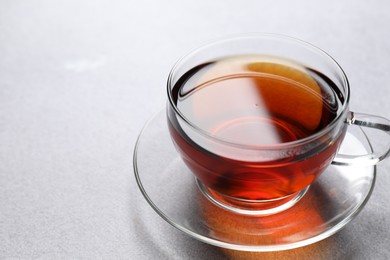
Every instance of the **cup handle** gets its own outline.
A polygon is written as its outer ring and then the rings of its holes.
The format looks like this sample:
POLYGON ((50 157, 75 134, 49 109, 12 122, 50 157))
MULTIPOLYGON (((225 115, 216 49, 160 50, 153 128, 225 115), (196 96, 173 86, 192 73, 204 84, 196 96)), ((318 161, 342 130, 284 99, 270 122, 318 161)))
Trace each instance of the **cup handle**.
MULTIPOLYGON (((375 165, 390 155, 390 144, 384 151, 374 151, 371 153, 364 155, 357 155, 337 154, 332 163, 336 165, 356 166, 370 166, 375 165)), ((379 116, 372 115, 352 112, 350 111, 345 122, 349 125, 354 125, 358 126, 371 128, 383 131, 390 135, 390 120, 379 116)))

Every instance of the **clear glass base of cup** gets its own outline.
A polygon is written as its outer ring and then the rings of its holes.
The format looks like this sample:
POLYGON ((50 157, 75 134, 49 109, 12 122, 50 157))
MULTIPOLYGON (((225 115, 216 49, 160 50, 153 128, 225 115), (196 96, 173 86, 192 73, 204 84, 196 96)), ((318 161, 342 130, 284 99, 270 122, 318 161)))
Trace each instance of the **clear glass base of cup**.
POLYGON ((306 193, 310 186, 298 192, 288 196, 276 199, 270 200, 247 200, 239 199, 224 195, 213 190, 204 185, 199 179, 195 179, 199 188, 203 195, 213 203, 218 206, 224 209, 235 213, 244 215, 261 216, 265 216, 275 214, 281 212, 290 208, 296 204, 306 193))

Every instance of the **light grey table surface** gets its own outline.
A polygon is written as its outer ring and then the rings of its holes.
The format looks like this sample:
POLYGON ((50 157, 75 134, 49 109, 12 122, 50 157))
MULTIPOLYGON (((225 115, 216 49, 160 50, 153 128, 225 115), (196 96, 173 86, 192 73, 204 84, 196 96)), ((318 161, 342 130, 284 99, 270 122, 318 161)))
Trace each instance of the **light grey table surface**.
MULTIPOLYGON (((257 1, 204 1, 98 0, 94 1, 72 0, 65 1, 37 0, 2 0, 0 4, 0 259, 225 259, 233 255, 238 259, 247 259, 249 254, 230 253, 196 241, 167 224, 149 207, 137 187, 133 173, 132 156, 137 136, 146 120, 165 105, 165 82, 170 69, 176 60, 190 50, 212 39, 231 34, 249 32, 272 32, 290 35, 310 42, 327 51, 341 64, 349 78, 352 91, 351 110, 390 117, 390 2, 385 0, 362 1, 348 0, 305 1, 301 0, 257 1)), ((368 204, 356 218, 337 234, 321 242, 301 249, 274 253, 252 254, 259 259, 390 259, 390 159, 379 165, 376 187, 368 204)))

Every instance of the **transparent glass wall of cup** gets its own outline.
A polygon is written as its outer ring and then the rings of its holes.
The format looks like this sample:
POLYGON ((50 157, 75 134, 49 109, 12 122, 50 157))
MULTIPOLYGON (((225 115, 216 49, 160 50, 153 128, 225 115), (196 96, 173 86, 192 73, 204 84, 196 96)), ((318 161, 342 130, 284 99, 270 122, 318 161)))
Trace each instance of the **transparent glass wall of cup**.
MULTIPOLYGON (((239 213, 259 215, 273 214, 290 207, 303 196, 310 184, 332 163, 342 165, 373 165, 388 156, 389 150, 358 156, 336 154, 350 124, 375 128, 390 133, 390 122, 386 119, 376 116, 354 113, 349 110, 350 91, 348 81, 342 69, 331 57, 321 50, 307 43, 286 36, 266 34, 252 34, 222 40, 209 44, 194 51, 178 61, 169 75, 167 87, 168 93, 167 114, 169 130, 176 148, 186 164, 194 174, 203 193, 216 204, 239 213), (220 91, 218 95, 209 99, 193 98, 212 84, 228 79, 238 84, 246 77, 265 77, 271 85, 274 78, 287 77, 289 69, 283 62, 300 65, 299 71, 295 78, 310 77, 319 84, 329 84, 327 90, 322 89, 316 94, 321 96, 321 101, 333 111, 334 116, 320 128, 301 138, 273 143, 251 143, 250 135, 255 131, 242 131, 240 127, 232 126, 231 122, 258 128, 261 136, 262 126, 266 120, 263 115, 257 116, 252 114, 245 117, 245 123, 241 118, 218 123, 231 128, 224 133, 238 131, 233 139, 215 133, 224 127, 218 126, 212 130, 204 126, 201 120, 211 121, 226 109, 241 109, 240 105, 254 106, 252 99, 233 92, 240 104, 230 98, 220 106, 214 104, 221 103, 228 91, 220 91), (220 60, 237 61, 236 57, 244 57, 247 67, 256 67, 250 71, 235 71, 235 65, 229 65, 219 72, 203 81, 199 78, 191 78, 198 72, 203 75, 218 66, 220 60), (191 99, 192 103, 185 109, 178 104, 186 99, 191 99), (189 115, 197 110, 203 111, 198 119, 189 115), (264 63, 271 64, 271 69, 264 69, 264 63)), ((313 104, 308 104, 299 93, 290 97, 302 100, 284 101, 284 86, 279 86, 270 94, 266 98, 292 104, 286 106, 284 110, 297 120, 313 117, 313 104)), ((295 86, 298 90, 301 84, 306 84, 298 78, 295 86)), ((288 136, 289 128, 275 131, 286 131, 288 136)))

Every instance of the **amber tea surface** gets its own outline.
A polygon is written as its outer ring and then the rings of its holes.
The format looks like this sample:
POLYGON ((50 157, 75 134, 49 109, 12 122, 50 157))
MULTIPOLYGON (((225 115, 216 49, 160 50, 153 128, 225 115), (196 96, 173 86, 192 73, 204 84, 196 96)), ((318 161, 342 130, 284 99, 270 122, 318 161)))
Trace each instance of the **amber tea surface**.
POLYGON ((225 58, 200 65, 190 70, 181 77, 173 88, 171 94, 177 108, 181 114, 201 135, 206 136, 208 141, 201 143, 188 131, 183 126, 172 111, 169 111, 169 126, 172 136, 186 163, 201 182, 213 190, 229 196, 246 200, 268 200, 290 195, 302 190, 324 171, 324 160, 332 159, 343 136, 322 139, 315 149, 304 152, 304 156, 291 155, 276 160, 252 157, 245 158, 245 150, 272 149, 281 145, 303 139, 320 131, 331 123, 337 116, 344 97, 336 92, 337 88, 329 78, 314 70, 292 61, 271 57, 255 55, 245 55, 225 58), (228 149, 232 145, 236 149, 228 149))

